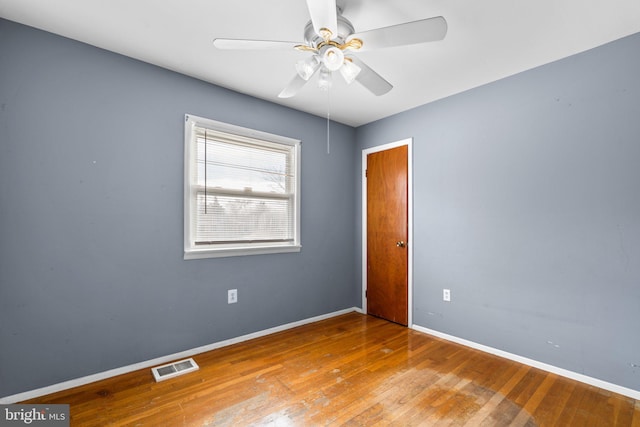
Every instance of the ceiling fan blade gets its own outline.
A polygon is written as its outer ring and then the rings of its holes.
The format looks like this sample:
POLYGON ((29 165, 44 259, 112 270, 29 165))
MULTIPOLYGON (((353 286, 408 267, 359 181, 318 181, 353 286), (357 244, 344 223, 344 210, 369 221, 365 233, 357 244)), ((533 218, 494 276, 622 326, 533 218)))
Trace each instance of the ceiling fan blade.
POLYGON ((336 0, 307 0, 307 4, 314 29, 317 34, 321 35, 321 29, 325 28, 331 31, 334 36, 337 35, 337 17, 336 0))
POLYGON ((298 42, 282 41, 254 40, 232 39, 218 38, 213 41, 214 46, 219 49, 228 50, 293 50, 296 46, 302 44, 298 42))
POLYGON ((445 36, 447 32, 447 22, 442 16, 380 28, 351 35, 348 39, 358 38, 363 41, 363 46, 357 51, 361 51, 421 43, 442 40, 445 36))
POLYGON ((380 96, 389 92, 393 87, 391 84, 362 61, 355 57, 349 57, 361 70, 355 79, 376 96, 380 96))
POLYGON ((282 90, 278 96, 280 98, 289 98, 294 96, 308 81, 304 79, 297 74, 296 74, 286 87, 282 90))

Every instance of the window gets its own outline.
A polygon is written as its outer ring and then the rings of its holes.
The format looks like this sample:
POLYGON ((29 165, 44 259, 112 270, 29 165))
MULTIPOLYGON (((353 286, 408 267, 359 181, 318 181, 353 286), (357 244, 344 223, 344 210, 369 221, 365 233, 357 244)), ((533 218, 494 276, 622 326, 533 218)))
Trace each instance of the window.
POLYGON ((186 259, 300 251, 299 227, 300 155, 300 141, 193 116, 185 115, 185 216, 184 257, 186 259))

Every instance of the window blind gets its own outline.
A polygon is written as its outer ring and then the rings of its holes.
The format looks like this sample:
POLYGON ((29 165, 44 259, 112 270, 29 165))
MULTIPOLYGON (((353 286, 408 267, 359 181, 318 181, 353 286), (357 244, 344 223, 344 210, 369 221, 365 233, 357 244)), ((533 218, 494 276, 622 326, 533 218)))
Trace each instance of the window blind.
POLYGON ((196 208, 193 216, 194 244, 198 246, 208 245, 249 244, 289 244, 295 240, 295 166, 294 146, 253 139, 249 137, 231 134, 201 127, 195 127, 196 142, 194 175, 192 179, 196 208))

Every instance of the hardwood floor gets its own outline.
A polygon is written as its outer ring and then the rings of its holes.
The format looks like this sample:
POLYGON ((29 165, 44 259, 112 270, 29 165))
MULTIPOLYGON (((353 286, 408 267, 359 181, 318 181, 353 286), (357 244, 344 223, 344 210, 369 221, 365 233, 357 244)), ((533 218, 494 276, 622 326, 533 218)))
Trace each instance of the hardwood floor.
POLYGON ((200 367, 199 371, 158 383, 154 382, 150 368, 29 401, 28 403, 70 403, 71 426, 240 426, 249 425, 304 426, 342 425, 353 426, 386 425, 407 426, 625 426, 640 427, 640 401, 577 382, 524 365, 432 337, 373 317, 352 313, 194 356, 200 367))

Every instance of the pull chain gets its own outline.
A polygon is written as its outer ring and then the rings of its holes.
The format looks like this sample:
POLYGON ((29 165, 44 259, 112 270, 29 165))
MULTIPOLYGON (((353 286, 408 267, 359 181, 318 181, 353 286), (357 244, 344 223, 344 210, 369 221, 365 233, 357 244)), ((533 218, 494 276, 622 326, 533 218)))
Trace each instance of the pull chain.
POLYGON ((327 92, 327 154, 330 154, 330 89, 328 89, 327 92))

